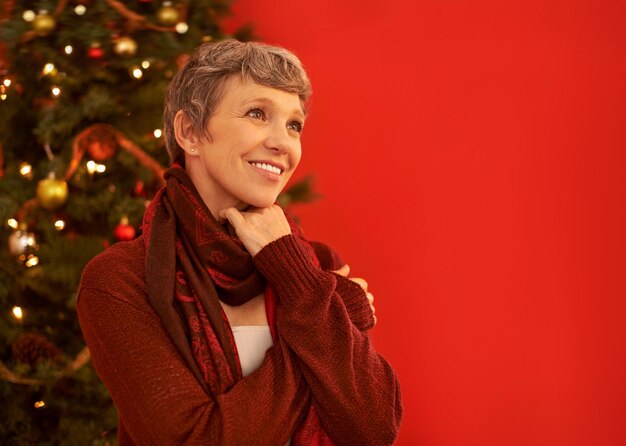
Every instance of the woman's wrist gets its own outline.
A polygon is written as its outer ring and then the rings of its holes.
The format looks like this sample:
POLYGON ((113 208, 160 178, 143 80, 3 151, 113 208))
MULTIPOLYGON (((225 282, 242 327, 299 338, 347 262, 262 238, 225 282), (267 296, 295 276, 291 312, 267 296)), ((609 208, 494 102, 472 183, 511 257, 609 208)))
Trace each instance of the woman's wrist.
POLYGON ((288 234, 270 243, 258 252, 253 258, 256 267, 283 298, 290 298, 287 296, 301 296, 321 286, 326 277, 334 284, 334 277, 320 269, 314 259, 315 254, 312 248, 292 234, 288 234))

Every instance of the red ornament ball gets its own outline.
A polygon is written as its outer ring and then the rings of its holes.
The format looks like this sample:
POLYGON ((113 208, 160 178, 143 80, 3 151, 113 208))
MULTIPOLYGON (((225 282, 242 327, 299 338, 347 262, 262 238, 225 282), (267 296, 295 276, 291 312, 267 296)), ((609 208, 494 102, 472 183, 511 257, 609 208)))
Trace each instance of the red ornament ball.
POLYGON ((136 234, 136 230, 133 226, 129 224, 128 218, 124 217, 117 226, 114 230, 114 234, 115 238, 119 241, 130 241, 134 240, 136 234))
POLYGON ((89 129, 85 135, 86 142, 85 143, 87 151, 92 158, 96 161, 104 161, 114 156, 118 149, 117 137, 114 130, 110 125, 104 124, 95 124, 89 128, 89 129))
POLYGON ((145 192, 145 185, 142 181, 138 180, 135 184, 134 189, 134 193, 139 196, 144 196, 145 192))
POLYGON ((87 53, 89 58, 96 59, 101 59, 104 55, 104 50, 98 45, 92 45, 89 49, 87 53))

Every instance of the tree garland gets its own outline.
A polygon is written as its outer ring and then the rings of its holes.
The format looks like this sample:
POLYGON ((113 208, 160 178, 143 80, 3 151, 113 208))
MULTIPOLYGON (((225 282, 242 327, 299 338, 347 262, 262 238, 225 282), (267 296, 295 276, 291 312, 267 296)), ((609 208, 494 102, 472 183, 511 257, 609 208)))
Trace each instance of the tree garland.
MULTIPOLYGON (((84 347, 68 365, 54 375, 54 379, 57 380, 64 377, 73 375, 78 370, 88 363, 90 359, 90 353, 88 347, 84 347)), ((0 360, 0 379, 14 384, 31 385, 42 385, 47 384, 50 380, 23 377, 16 374, 7 368, 5 364, 0 360)))
POLYGON ((133 156, 144 166, 151 170, 159 182, 161 186, 166 185, 163 176, 164 168, 154 159, 129 139, 120 131, 108 124, 99 123, 91 125, 83 130, 74 138, 72 146, 73 156, 65 176, 66 181, 70 179, 77 169, 84 154, 87 149, 87 144, 92 140, 95 133, 106 134, 111 138, 122 148, 128 152, 133 156))

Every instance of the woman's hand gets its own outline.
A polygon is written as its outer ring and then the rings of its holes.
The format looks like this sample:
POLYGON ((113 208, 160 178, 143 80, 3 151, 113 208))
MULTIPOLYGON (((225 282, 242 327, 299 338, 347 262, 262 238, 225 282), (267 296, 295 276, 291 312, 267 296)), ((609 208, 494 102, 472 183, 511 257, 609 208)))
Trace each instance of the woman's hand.
POLYGON ((375 326, 377 322, 377 318, 375 314, 375 308, 373 302, 374 302, 374 298, 372 293, 368 292, 368 283, 364 279, 360 278, 349 278, 348 276, 351 268, 347 264, 338 270, 334 271, 335 273, 347 278, 351 280, 361 286, 365 292, 371 308, 372 310, 374 321, 375 326))
POLYGON ((276 205, 266 208, 253 208, 244 212, 240 211, 233 207, 225 209, 220 212, 220 217, 228 220, 235 230, 238 237, 242 242, 250 254, 254 256, 264 247, 270 243, 286 235, 291 234, 291 229, 282 209, 276 205))

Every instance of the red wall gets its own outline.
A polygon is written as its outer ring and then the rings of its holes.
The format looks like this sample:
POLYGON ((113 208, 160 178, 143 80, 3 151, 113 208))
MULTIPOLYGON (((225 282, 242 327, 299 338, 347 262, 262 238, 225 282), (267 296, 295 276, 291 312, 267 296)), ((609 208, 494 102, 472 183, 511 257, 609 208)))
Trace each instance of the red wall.
POLYGON ((621 1, 410 1, 237 1, 235 23, 253 21, 260 37, 294 50, 309 69, 315 92, 305 136, 301 174, 315 173, 317 190, 326 197, 316 204, 297 208, 308 237, 332 243, 352 266, 353 273, 367 279, 376 298, 379 323, 372 333, 377 349, 397 368, 403 388, 405 415, 398 445, 626 445, 626 271, 626 4, 621 1))

